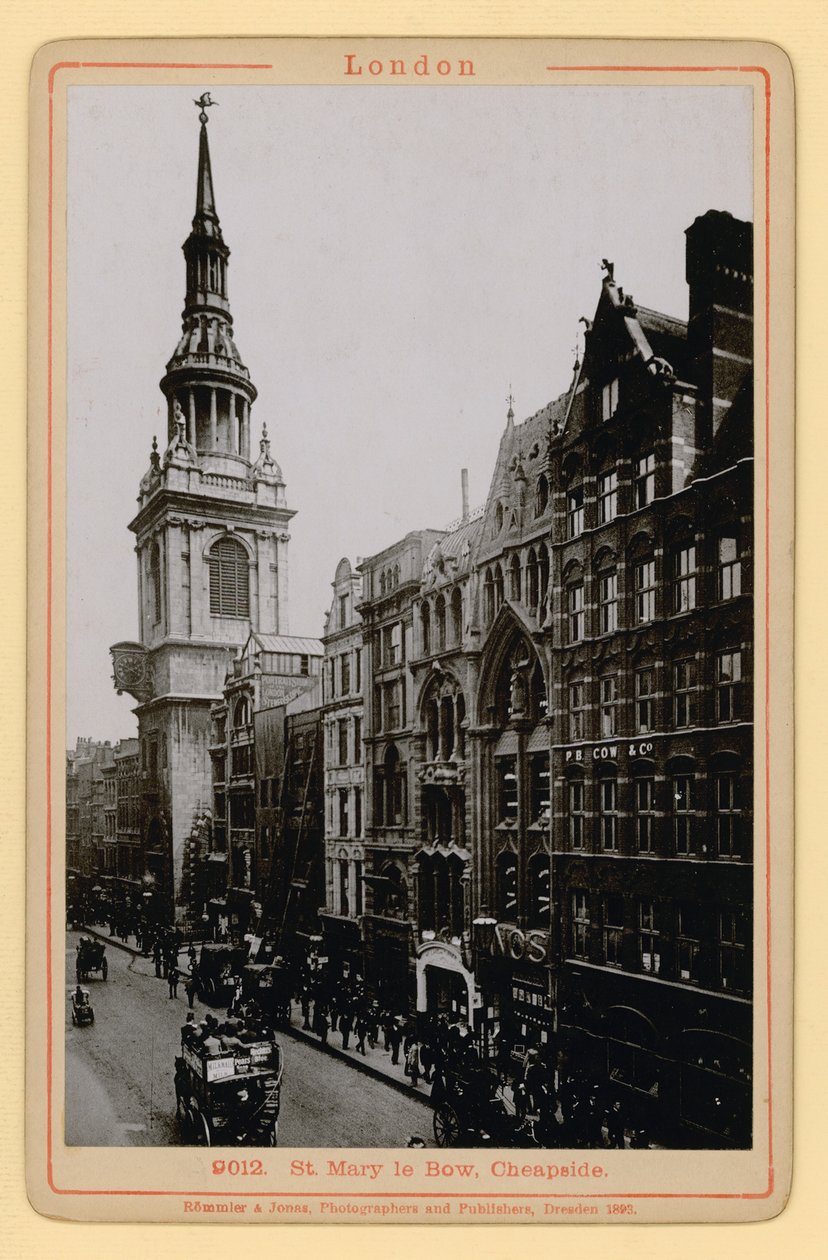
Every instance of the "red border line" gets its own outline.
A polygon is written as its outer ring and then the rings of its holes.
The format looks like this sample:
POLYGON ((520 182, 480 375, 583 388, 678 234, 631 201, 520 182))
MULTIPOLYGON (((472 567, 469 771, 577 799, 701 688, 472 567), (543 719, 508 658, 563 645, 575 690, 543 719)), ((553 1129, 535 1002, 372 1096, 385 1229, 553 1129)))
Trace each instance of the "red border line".
POLYGON ((424 1192, 270 1191, 192 1191, 117 1189, 63 1189, 54 1183, 52 1108, 53 1095, 52 860, 52 756, 53 496, 53 206, 54 172, 54 82, 60 69, 106 68, 117 69, 142 69, 261 70, 274 68, 268 63, 55 62, 48 73, 48 132, 47 355, 47 449, 46 752, 46 794, 47 1104, 47 1182, 56 1195, 180 1197, 193 1194, 201 1198, 385 1198, 594 1199, 765 1199, 774 1189, 773 1142, 772 1019, 770 767, 770 458, 770 197, 771 73, 762 66, 575 66, 546 66, 548 72, 761 73, 765 81, 765 348, 765 685, 766 928, 767 938, 766 958, 768 1058, 768 1184, 764 1192, 724 1193, 633 1192, 591 1193, 424 1192))

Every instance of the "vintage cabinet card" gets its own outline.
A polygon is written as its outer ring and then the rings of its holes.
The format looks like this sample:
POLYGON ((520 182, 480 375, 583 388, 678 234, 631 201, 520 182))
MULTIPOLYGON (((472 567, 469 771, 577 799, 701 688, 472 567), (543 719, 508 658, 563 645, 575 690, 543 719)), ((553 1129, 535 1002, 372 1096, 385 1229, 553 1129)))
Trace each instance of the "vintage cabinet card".
POLYGON ((70 42, 41 49, 31 79, 31 216, 28 1188, 37 1210, 67 1220, 467 1223, 759 1220, 781 1210, 790 1182, 792 771, 793 132, 791 68, 778 48, 762 44, 388 38, 70 42))

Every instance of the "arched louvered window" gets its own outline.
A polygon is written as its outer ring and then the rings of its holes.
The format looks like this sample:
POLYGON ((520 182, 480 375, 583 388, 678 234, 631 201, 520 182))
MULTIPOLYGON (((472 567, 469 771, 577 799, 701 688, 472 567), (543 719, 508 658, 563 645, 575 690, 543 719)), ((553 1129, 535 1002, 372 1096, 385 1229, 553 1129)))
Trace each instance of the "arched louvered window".
POLYGON ((236 539, 226 536, 215 543, 209 554, 210 594, 210 615, 248 618, 250 613, 249 578, 249 561, 245 549, 236 539))
POLYGON ((162 582, 161 573, 160 550, 157 542, 151 546, 149 566, 152 595, 153 622, 157 624, 161 621, 162 613, 162 582))

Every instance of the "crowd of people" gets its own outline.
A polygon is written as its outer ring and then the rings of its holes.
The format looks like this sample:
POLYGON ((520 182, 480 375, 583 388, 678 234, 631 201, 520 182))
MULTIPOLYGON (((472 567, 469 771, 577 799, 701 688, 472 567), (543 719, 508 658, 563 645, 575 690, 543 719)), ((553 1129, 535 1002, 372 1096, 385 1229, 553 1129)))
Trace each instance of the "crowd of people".
MULTIPOLYGON (((412 1087, 430 1086, 433 1099, 452 1098, 462 1081, 463 1109, 480 1129, 497 1127, 493 1122, 505 1109, 538 1146, 568 1148, 649 1148, 651 1139, 637 1117, 628 1114, 622 1097, 609 1079, 597 1080, 580 1065, 568 1065, 552 1046, 530 1047, 517 1059, 505 1038, 492 1059, 482 1057, 468 1025, 461 1020, 450 1021, 445 1015, 411 1018, 409 1013, 373 999, 358 976, 332 976, 325 967, 310 960, 292 972, 291 993, 301 1012, 301 1029, 317 1036, 322 1045, 331 1044, 367 1057, 369 1051, 380 1050, 394 1067, 401 1066, 412 1087)), ((218 1052, 273 1033, 273 1022, 252 999, 244 999, 242 978, 236 975, 229 986, 232 993, 224 1022, 209 1014, 198 1024, 190 1014, 181 1033, 184 1040, 218 1052)), ((189 941, 186 968, 182 967, 183 940, 178 929, 153 927, 151 931, 121 922, 109 928, 134 931, 140 949, 153 958, 156 976, 167 981, 169 998, 176 998, 181 983, 192 1011, 199 988, 199 966, 195 944, 189 941)))
POLYGON ((432 1097, 452 1099, 459 1087, 463 1090, 462 1112, 469 1114, 478 1128, 497 1127, 494 1122, 505 1110, 538 1146, 567 1148, 649 1148, 649 1134, 627 1112, 624 1102, 610 1081, 597 1081, 578 1065, 567 1066, 552 1046, 530 1048, 516 1059, 504 1038, 494 1059, 483 1059, 467 1024, 461 1020, 450 1021, 445 1015, 420 1017, 417 1023, 406 1014, 371 1000, 359 978, 339 980, 335 985, 323 970, 305 971, 294 995, 301 1008, 302 1029, 319 1037, 321 1044, 335 1044, 364 1056, 378 1048, 389 1056, 391 1065, 401 1065, 412 1086, 430 1084, 432 1097))

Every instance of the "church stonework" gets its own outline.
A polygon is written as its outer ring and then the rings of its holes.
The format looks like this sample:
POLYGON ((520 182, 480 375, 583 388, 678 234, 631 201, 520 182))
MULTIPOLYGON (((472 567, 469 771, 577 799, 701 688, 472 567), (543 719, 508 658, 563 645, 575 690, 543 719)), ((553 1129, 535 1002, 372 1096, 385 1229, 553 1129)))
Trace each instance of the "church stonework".
POLYGON ((128 525, 136 540, 139 615, 138 638, 112 647, 114 686, 136 698, 141 757, 143 839, 146 873, 166 912, 181 917, 185 910, 181 897, 183 852, 195 816, 211 808, 212 792, 210 765, 210 706, 220 700, 230 664, 252 632, 285 635, 288 631, 288 525, 295 512, 287 507, 282 472, 272 455, 266 424, 254 452, 250 414, 257 392, 235 343, 227 286, 228 254, 216 209, 207 130, 207 100, 201 103, 195 216, 183 250, 186 262, 186 292, 181 335, 160 384, 167 402, 167 431, 162 454, 154 437, 149 466, 140 482, 137 513, 128 525))

